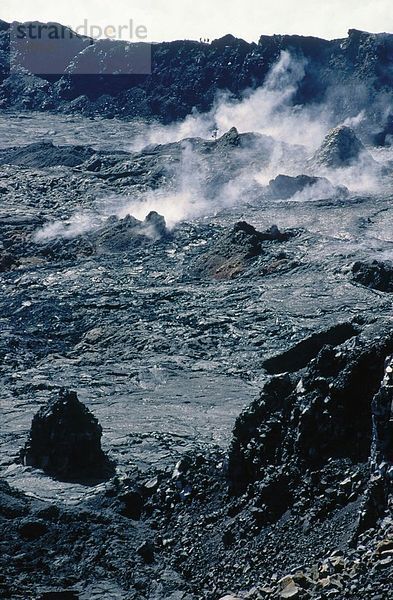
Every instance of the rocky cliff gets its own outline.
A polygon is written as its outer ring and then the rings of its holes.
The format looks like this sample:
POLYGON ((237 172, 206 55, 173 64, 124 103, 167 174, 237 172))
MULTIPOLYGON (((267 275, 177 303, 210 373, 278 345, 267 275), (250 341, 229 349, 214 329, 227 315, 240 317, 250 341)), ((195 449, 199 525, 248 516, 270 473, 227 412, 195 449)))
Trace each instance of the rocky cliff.
POLYGON ((324 101, 333 97, 338 113, 343 117, 373 105, 369 112, 379 125, 379 140, 384 141, 390 126, 388 105, 393 83, 393 34, 377 34, 350 30, 346 39, 327 41, 319 38, 286 35, 262 36, 257 43, 248 43, 229 34, 208 44, 186 40, 153 44, 151 48, 152 60, 151 74, 143 75, 110 74, 114 52, 118 59, 130 52, 138 53, 138 45, 105 40, 93 42, 89 39, 78 37, 64 50, 59 42, 61 73, 37 76, 29 75, 26 71, 28 54, 22 52, 12 58, 13 66, 10 74, 10 28, 6 22, 0 23, 0 106, 44 110, 53 109, 71 112, 127 117, 157 117, 167 122, 183 118, 195 108, 202 112, 210 109, 219 92, 225 90, 238 99, 245 90, 257 88, 263 84, 270 69, 284 50, 304 63, 305 73, 293 102, 302 104, 324 101), (87 62, 96 75, 80 75, 80 67, 87 62), (23 68, 18 73, 18 65, 23 68))

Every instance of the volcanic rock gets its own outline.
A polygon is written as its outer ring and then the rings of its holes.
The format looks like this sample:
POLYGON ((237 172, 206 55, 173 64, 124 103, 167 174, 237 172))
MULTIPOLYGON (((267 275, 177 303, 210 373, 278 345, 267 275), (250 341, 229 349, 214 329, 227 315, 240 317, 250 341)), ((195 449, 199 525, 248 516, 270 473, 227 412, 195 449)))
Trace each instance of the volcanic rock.
POLYGON ((75 392, 62 388, 58 395, 54 396, 45 406, 40 409, 33 419, 28 441, 21 452, 21 458, 24 465, 38 468, 59 479, 70 480, 89 479, 104 479, 112 472, 113 468, 101 447, 102 428, 87 407, 79 401, 75 392))
POLYGON ((53 261, 76 260, 83 257, 113 253, 130 252, 140 247, 158 242, 162 239, 170 239, 170 234, 166 227, 165 218, 152 210, 146 217, 143 222, 129 215, 121 219, 115 216, 109 217, 102 226, 89 232, 80 234, 76 233, 72 237, 72 231, 68 237, 67 232, 68 223, 64 222, 64 234, 52 239, 46 240, 44 235, 42 239, 37 239, 35 245, 31 244, 26 251, 53 261))
POLYGON ((136 489, 131 489, 126 491, 119 496, 123 506, 121 511, 123 515, 133 520, 139 520, 141 516, 144 504, 142 494, 136 489))
POLYGON ((392 293, 393 291, 393 266, 388 263, 375 260, 370 263, 358 261, 352 266, 352 279, 357 283, 378 291, 392 293))
POLYGON ((362 511, 360 515, 357 534, 361 533, 368 529, 376 527, 378 520, 382 518, 389 504, 389 500, 393 491, 393 356, 388 356, 385 361, 383 377, 381 384, 371 403, 372 421, 372 438, 370 459, 372 476, 368 486, 362 511))
POLYGON ((73 77, 86 75, 86 73, 97 75, 109 76, 128 77, 133 73, 142 74, 148 74, 151 69, 151 49, 147 43, 138 43, 132 44, 120 40, 100 39, 93 44, 85 45, 82 51, 76 53, 70 61, 66 69, 66 74, 73 77))
POLYGON ((242 139, 236 127, 232 127, 229 131, 221 136, 217 141, 218 144, 222 146, 240 146, 242 139))
POLYGON ((154 545, 150 542, 145 541, 138 547, 137 552, 141 557, 144 561, 145 563, 150 564, 154 561, 154 545))
MULTIPOLYGON (((346 39, 328 41, 312 37, 282 35, 262 36, 257 44, 246 42, 228 35, 209 44, 185 40, 159 43, 147 48, 142 44, 134 44, 113 40, 91 40, 75 34, 65 48, 58 40, 44 40, 54 52, 43 52, 40 63, 60 67, 50 81, 24 73, 10 75, 10 46, 7 36, 9 25, 5 24, 0 32, 0 66, 0 103, 22 109, 53 109, 68 112, 80 112, 91 115, 159 117, 167 122, 183 118, 195 108, 201 112, 209 111, 216 101, 218 89, 228 91, 236 98, 241 98, 244 91, 262 86, 270 69, 283 51, 306 58, 305 75, 296 94, 296 105, 318 102, 325 98, 330 84, 340 90, 344 85, 354 92, 345 94, 345 102, 336 101, 338 111, 343 119, 358 114, 366 106, 368 112, 385 122, 386 94, 391 94, 392 80, 389 62, 393 45, 392 36, 388 34, 373 34, 351 30, 346 39), (144 57, 151 58, 152 69, 138 69, 147 74, 131 75, 136 64, 144 64, 144 57), (378 111, 378 96, 385 100, 378 111), (360 83, 363 93, 356 93, 360 83), (79 74, 92 73, 87 77, 79 74)), ((24 52, 23 47, 16 57, 19 63, 29 68, 25 58, 34 60, 34 52, 24 52)))
POLYGON ((354 462, 368 461, 373 438, 372 409, 373 398, 379 388, 383 373, 385 359, 393 352, 393 337, 389 323, 386 323, 378 336, 373 326, 369 326, 353 340, 348 340, 336 348, 326 345, 304 370, 295 375, 284 375, 274 378, 266 384, 260 398, 239 417, 235 426, 234 437, 230 453, 228 475, 233 490, 242 490, 252 481, 264 480, 264 473, 273 466, 275 470, 275 482, 286 477, 289 497, 299 473, 311 468, 322 468, 328 461, 348 459, 354 462))
POLYGON ((19 530, 20 535, 25 538, 29 540, 34 540, 46 534, 48 530, 48 527, 44 521, 38 519, 34 520, 29 518, 26 518, 20 523, 19 530))
POLYGON ((3 272, 10 270, 15 267, 19 266, 19 262, 16 257, 6 252, 2 251, 0 251, 0 273, 3 272))
POLYGON ((336 346, 359 333, 359 329, 352 323, 340 323, 326 330, 318 332, 303 340, 288 350, 274 357, 267 359, 263 362, 263 367, 271 374, 276 374, 286 372, 293 372, 305 367, 310 360, 316 357, 323 347, 327 345, 336 346))
POLYGON ((111 218, 104 227, 94 235, 96 246, 98 252, 127 252, 139 245, 147 243, 152 243, 161 239, 169 236, 164 217, 152 210, 146 217, 144 221, 140 221, 129 215, 123 219, 111 218))
POLYGON ((79 596, 78 592, 70 590, 68 590, 63 591, 55 591, 45 592, 40 596, 39 600, 78 600, 80 596, 79 596))
POLYGON ((363 156, 368 162, 376 164, 369 154, 362 143, 351 128, 344 126, 340 126, 330 131, 317 151, 313 158, 313 164, 320 165, 329 168, 336 168, 349 167, 353 165, 363 156))
POLYGON ((375 135, 374 142, 377 146, 390 146, 393 140, 393 115, 390 113, 382 129, 375 135))
POLYGON ((24 167, 40 168, 60 166, 74 167, 83 163, 94 154, 94 150, 88 147, 82 146, 55 146, 51 141, 44 141, 35 143, 22 147, 18 147, 0 150, 0 164, 5 164, 16 165, 24 167))
POLYGON ((287 240, 294 235, 293 232, 282 232, 274 225, 265 232, 259 232, 251 225, 245 222, 238 222, 228 231, 215 241, 210 249, 199 258, 197 259, 192 268, 193 275, 197 277, 212 277, 216 279, 231 279, 242 273, 251 261, 263 253, 263 242, 282 242, 287 240))
POLYGON ((5 78, 0 89, 0 103, 2 107, 14 106, 22 110, 29 110, 34 108, 40 106, 42 110, 49 110, 54 108, 54 103, 51 98, 51 86, 48 81, 39 77, 26 72, 14 72, 9 75, 9 62, 8 65, 8 77, 5 78))
POLYGON ((371 462, 375 470, 385 475, 386 470, 390 470, 389 477, 393 483, 393 356, 386 358, 384 376, 379 390, 375 396, 372 403, 373 427, 373 441, 371 451, 371 462))
POLYGON ((22 495, 15 491, 11 489, 9 485, 4 481, 0 479, 0 518, 13 518, 23 516, 27 511, 26 502, 22 495))
POLYGON ((343 186, 334 186, 327 178, 302 175, 296 177, 292 177, 284 175, 278 175, 276 178, 270 181, 266 191, 268 197, 274 199, 289 199, 298 194, 304 191, 309 192, 309 195, 315 198, 330 198, 338 196, 343 197, 348 196, 349 192, 347 188, 343 186))

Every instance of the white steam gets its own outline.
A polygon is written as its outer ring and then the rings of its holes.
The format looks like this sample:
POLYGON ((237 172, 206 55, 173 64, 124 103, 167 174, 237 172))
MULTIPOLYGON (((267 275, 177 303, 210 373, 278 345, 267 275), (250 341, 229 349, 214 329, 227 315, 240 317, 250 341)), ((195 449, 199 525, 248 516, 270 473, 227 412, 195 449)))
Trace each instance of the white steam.
MULTIPOLYGON (((224 208, 246 205, 258 197, 258 192, 280 173, 293 176, 304 174, 325 176, 336 186, 345 186, 355 193, 373 193, 381 188, 380 170, 367 157, 361 158, 353 167, 342 169, 319 169, 310 174, 310 160, 331 127, 343 124, 355 128, 361 126, 365 118, 364 110, 340 123, 336 121, 336 98, 345 96, 345 89, 333 89, 324 105, 294 106, 294 98, 305 75, 306 63, 304 59, 294 58, 287 52, 282 52, 277 64, 273 66, 262 88, 244 93, 242 100, 235 100, 228 94, 220 93, 209 113, 203 114, 195 112, 179 123, 168 125, 149 124, 133 141, 130 150, 139 151, 149 145, 166 144, 183 140, 181 160, 168 175, 173 183, 170 189, 166 187, 136 196, 107 197, 95 211, 77 213, 67 220, 51 223, 36 233, 35 240, 40 243, 57 238, 71 238, 99 228, 111 214, 123 219, 128 214, 142 221, 150 211, 156 211, 165 217, 168 227, 172 228, 179 222, 215 213, 224 208), (222 166, 223 178, 212 191, 209 170, 209 158, 203 158, 187 138, 199 137, 213 142, 213 132, 220 136, 235 126, 239 132, 252 132, 269 136, 272 141, 267 156, 256 157, 255 147, 230 148, 231 156, 238 160, 239 169, 233 174, 224 162, 222 166)), ((293 199, 299 202, 324 198, 332 196, 332 187, 322 181, 296 195, 293 199)))
POLYGON ((173 228, 178 222, 197 218, 209 212, 209 203, 205 197, 203 181, 199 175, 203 170, 203 165, 198 155, 194 153, 190 143, 185 142, 182 146, 181 162, 173 174, 178 182, 175 191, 160 190, 145 194, 142 198, 129 201, 124 199, 118 206, 115 214, 122 219, 129 214, 142 221, 150 211, 155 211, 164 216, 169 229, 173 228))
POLYGON ((49 223, 35 233, 33 240, 39 243, 43 243, 57 238, 70 239, 86 233, 101 226, 105 219, 103 215, 89 211, 78 212, 68 219, 63 221, 57 221, 49 223))
POLYGON ((151 125, 133 141, 130 151, 139 151, 147 146, 175 142, 191 137, 199 137, 211 140, 214 131, 218 129, 218 135, 222 135, 232 127, 236 127, 239 132, 254 132, 264 134, 292 144, 300 144, 312 148, 317 147, 331 126, 332 122, 327 108, 318 106, 306 107, 293 105, 293 99, 304 76, 306 63, 305 59, 293 58, 288 51, 282 51, 278 62, 273 66, 262 87, 244 92, 242 100, 233 100, 228 93, 219 93, 211 111, 205 114, 195 112, 187 117, 184 121, 167 126, 151 125))

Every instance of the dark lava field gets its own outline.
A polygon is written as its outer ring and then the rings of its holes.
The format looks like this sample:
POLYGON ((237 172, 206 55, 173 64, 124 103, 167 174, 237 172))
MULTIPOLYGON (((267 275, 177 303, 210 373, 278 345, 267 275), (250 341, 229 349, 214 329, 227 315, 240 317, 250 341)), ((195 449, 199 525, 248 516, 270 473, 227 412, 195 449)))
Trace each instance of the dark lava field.
MULTIPOLYGON (((392 506, 393 454, 393 151, 389 145, 391 121, 377 122, 376 110, 331 112, 329 102, 319 106, 294 98, 305 76, 303 61, 292 60, 282 37, 279 59, 267 72, 265 84, 241 99, 225 99, 209 111, 155 121, 156 114, 109 115, 96 104, 84 111, 34 102, 20 106, 14 97, 15 75, 4 81, 0 89, 6 99, 0 117, 0 343, 1 396, 0 457, 0 599, 221 600, 279 598, 381 600, 393 598, 393 529, 392 506)), ((25 77, 22 96, 38 85, 25 77)), ((358 42, 359 32, 352 32, 344 49, 358 42)), ((228 40, 214 51, 221 52, 236 42, 228 40)))

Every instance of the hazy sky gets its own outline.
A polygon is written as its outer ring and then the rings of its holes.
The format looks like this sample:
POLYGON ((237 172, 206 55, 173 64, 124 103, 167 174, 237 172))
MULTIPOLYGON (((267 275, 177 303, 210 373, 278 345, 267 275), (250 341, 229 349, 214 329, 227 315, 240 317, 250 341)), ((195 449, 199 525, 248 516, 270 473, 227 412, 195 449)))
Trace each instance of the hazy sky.
POLYGON ((133 20, 134 26, 145 25, 148 31, 147 40, 154 41, 182 39, 216 38, 228 33, 256 42, 261 34, 294 33, 330 38, 345 37, 348 29, 353 28, 376 32, 393 30, 393 0, 56 0, 0 0, 0 18, 9 21, 39 20, 44 22, 55 21, 76 27, 83 25, 87 18, 90 26, 124 26, 123 38, 129 38, 129 20, 133 20))

